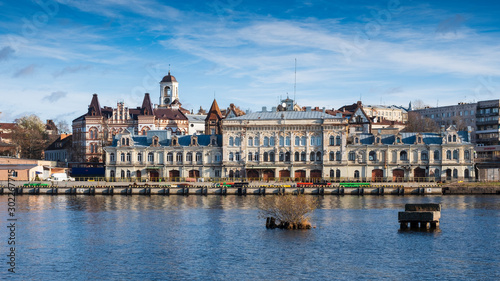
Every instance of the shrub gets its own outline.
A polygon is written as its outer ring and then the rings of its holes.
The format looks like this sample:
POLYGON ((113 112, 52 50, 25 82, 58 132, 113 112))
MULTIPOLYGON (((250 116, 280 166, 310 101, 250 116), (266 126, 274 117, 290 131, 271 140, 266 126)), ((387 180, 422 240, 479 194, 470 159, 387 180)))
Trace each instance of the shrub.
POLYGON ((286 194, 288 195, 269 196, 261 198, 260 211, 260 217, 265 218, 269 217, 274 219, 279 223, 275 226, 274 221, 272 219, 272 225, 265 225, 271 228, 277 227, 280 228, 294 229, 299 228, 310 228, 309 217, 310 213, 316 209, 318 205, 317 201, 313 196, 296 195, 286 194))

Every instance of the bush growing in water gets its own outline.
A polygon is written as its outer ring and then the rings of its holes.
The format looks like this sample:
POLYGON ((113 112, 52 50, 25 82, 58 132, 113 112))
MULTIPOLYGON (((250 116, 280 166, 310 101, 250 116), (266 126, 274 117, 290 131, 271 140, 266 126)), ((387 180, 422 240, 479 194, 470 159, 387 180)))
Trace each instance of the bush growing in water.
POLYGON ((266 227, 271 228, 302 229, 306 229, 311 228, 311 224, 309 222, 309 214, 316 209, 318 204, 316 199, 310 196, 285 194, 281 196, 268 196, 261 198, 260 210, 261 208, 260 217, 269 219, 266 224, 266 227), (275 223, 277 220, 278 224, 275 223))

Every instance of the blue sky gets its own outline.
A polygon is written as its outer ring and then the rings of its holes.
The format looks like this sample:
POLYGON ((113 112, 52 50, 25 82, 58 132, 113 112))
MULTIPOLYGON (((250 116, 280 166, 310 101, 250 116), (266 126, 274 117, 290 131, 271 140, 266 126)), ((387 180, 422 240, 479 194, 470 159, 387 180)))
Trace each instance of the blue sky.
POLYGON ((0 122, 9 122, 26 114, 38 114, 42 119, 71 120, 86 112, 93 93, 98 93, 101 106, 115 106, 119 100, 131 107, 140 106, 145 92, 150 93, 156 104, 159 97, 159 82, 169 69, 179 82, 179 94, 183 107, 196 110, 201 106, 207 110, 215 97, 222 108, 234 103, 244 109, 259 110, 264 106, 276 106, 279 97, 294 96, 294 63, 297 59, 296 100, 299 105, 335 108, 361 100, 364 104, 407 105, 411 101, 420 100, 431 106, 500 98, 500 5, 498 1, 413 1, 403 0, 373 1, 256 1, 236 0, 196 1, 114 0, 86 1, 68 0, 0 1, 0 113, 0 122))

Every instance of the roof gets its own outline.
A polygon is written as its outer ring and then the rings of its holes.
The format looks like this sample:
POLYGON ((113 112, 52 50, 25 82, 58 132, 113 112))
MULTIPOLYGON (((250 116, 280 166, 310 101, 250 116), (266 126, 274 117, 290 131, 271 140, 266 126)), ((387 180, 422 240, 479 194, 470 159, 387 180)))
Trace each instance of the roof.
POLYGON ((286 119, 290 120, 313 119, 334 119, 339 118, 319 111, 312 111, 308 112, 300 111, 282 111, 278 112, 262 112, 250 113, 245 115, 227 119, 230 120, 271 120, 286 119))
POLYGON ((207 116, 208 115, 192 114, 185 114, 190 123, 204 123, 207 116))
POLYGON ((68 136, 60 135, 60 136, 44 150, 48 151, 51 150, 55 150, 66 149, 71 148, 72 140, 72 135, 66 135, 68 136))
POLYGON ((188 119, 180 109, 164 108, 156 108, 154 112, 155 116, 159 119, 178 120, 188 120, 188 119))
POLYGON ((214 100, 208 113, 205 120, 220 120, 224 117, 223 116, 215 99, 214 100))
POLYGON ((150 98, 149 93, 146 93, 144 97, 143 102, 141 109, 141 113, 144 115, 154 115, 153 107, 150 98))
POLYGON ((0 123, 0 129, 7 130, 11 130, 15 128, 16 124, 14 123, 0 123))
POLYGON ((177 82, 176 78, 170 74, 170 70, 168 73, 168 75, 164 76, 162 80, 160 81, 163 82, 177 82))

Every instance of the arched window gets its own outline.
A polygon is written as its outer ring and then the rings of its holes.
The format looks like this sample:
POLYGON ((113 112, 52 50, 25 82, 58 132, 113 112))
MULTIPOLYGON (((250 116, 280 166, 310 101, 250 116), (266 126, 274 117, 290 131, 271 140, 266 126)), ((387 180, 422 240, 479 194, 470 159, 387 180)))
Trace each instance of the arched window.
POLYGON ((300 145, 303 146, 307 145, 306 144, 306 137, 304 136, 302 136, 300 141, 300 145))
POLYGON ((234 139, 235 138, 231 137, 229 139, 229 146, 234 146, 234 139))
POLYGON ((315 152, 311 152, 310 155, 310 161, 315 161, 315 152))
POLYGON ((337 146, 341 146, 341 137, 340 136, 336 136, 336 144, 337 146))
POLYGON ((332 168, 330 171, 330 178, 334 178, 335 176, 335 172, 332 168))
MULTIPOLYGON (((330 146, 334 146, 335 144, 335 140, 334 136, 330 136, 329 139, 329 144, 330 146)), ((333 172, 333 170, 330 171, 333 172)))
POLYGON ((122 146, 123 146, 127 145, 125 143, 125 137, 124 139, 123 137, 121 142, 122 146))
POLYGON ((458 178, 458 171, 459 170, 455 169, 453 171, 453 178, 458 178))
POLYGON ((110 177, 113 178, 115 177, 115 171, 111 170, 110 173, 110 177))
POLYGON ((401 143, 401 138, 399 137, 396 138, 396 142, 397 144, 401 143))
POLYGON ((234 156, 233 152, 230 152, 229 155, 229 161, 234 161, 234 156))
POLYGON ((435 150, 434 153, 434 160, 440 160, 440 154, 439 150, 435 150))
POLYGON ((252 152, 249 152, 247 157, 248 159, 248 161, 253 161, 253 156, 252 152))
POLYGON ((110 155, 110 161, 113 162, 115 161, 115 155, 116 154, 112 153, 110 155))
POLYGON ((151 151, 149 154, 148 152, 148 161, 150 162, 154 162, 154 155, 151 151))
POLYGON ((448 135, 448 142, 451 142, 452 141, 451 136, 452 135, 448 135))
POLYGON ((254 160, 257 161, 259 161, 259 153, 257 152, 255 152, 254 156, 254 160))
POLYGON ((284 138, 285 137, 281 136, 279 138, 279 146, 284 146, 284 138))
POLYGON ((255 137, 254 142, 254 146, 260 146, 259 137, 255 137))
POLYGON ((126 161, 129 162, 131 161, 131 155, 132 154, 128 153, 126 155, 126 161))
POLYGON ((264 137, 264 146, 267 146, 265 147, 269 146, 269 137, 264 137))
POLYGON ((354 178, 359 178, 360 176, 360 174, 358 170, 355 170, 354 173, 354 178))
POLYGON ((127 170, 126 175, 127 178, 130 178, 131 176, 131 174, 129 170, 127 170))
POLYGON ((451 152, 452 151, 448 150, 446 152, 446 158, 447 160, 451 160, 451 152))
POLYGON ((288 135, 285 139, 285 146, 290 146, 291 144, 291 139, 288 135))
POLYGON ((341 173, 340 169, 337 169, 336 172, 336 177, 339 178, 341 177, 341 173))
POLYGON ((310 144, 311 146, 315 145, 315 139, 316 137, 315 136, 311 136, 310 139, 310 144))
POLYGON ((306 160, 306 153, 305 152, 301 152, 301 161, 305 162, 306 160))
POLYGON ((270 152, 269 154, 269 158, 271 162, 274 162, 275 160, 275 153, 274 152, 270 152))
POLYGON ((464 157, 466 160, 470 160, 470 151, 469 150, 465 150, 464 153, 464 157))
POLYGON ((295 138, 295 146, 299 146, 300 144, 300 139, 297 135, 295 138))
POLYGON ((334 161, 335 159, 335 153, 334 152, 330 152, 329 155, 329 161, 334 161))
POLYGON ((300 156, 299 152, 295 152, 294 157, 294 161, 300 161, 300 156))
POLYGON ((253 137, 249 137, 248 140, 248 146, 253 146, 253 137))
POLYGON ((196 152, 196 160, 197 162, 201 162, 202 160, 202 153, 198 152, 197 154, 196 152))
POLYGON ((341 153, 342 152, 338 151, 334 154, 336 154, 335 157, 336 157, 336 161, 341 161, 341 153))
POLYGON ((129 138, 126 138, 126 146, 129 146, 130 145, 129 138))
POLYGON ((322 153, 318 151, 316 154, 316 161, 321 161, 322 159, 322 153))
POLYGON ((286 162, 290 162, 290 152, 286 152, 285 155, 285 160, 286 162))
POLYGON ((123 169, 121 172, 121 178, 125 178, 125 172, 123 169))
POLYGON ((281 152, 279 154, 279 161, 282 162, 284 161, 284 154, 285 153, 281 152))
POLYGON ((459 154, 458 150, 454 150, 453 153, 453 158, 454 160, 458 160, 458 154, 459 154))
POLYGON ((267 152, 264 152, 263 156, 263 160, 264 162, 268 162, 269 161, 268 154, 267 152))
POLYGON ((369 160, 372 161, 377 161, 376 154, 376 152, 374 151, 370 151, 369 154, 369 160))
POLYGON ((215 161, 217 162, 221 162, 221 158, 222 160, 221 155, 220 152, 219 154, 218 152, 215 156, 215 161))
POLYGON ((422 151, 421 154, 421 160, 426 161, 428 160, 428 152, 426 151, 422 151))
POLYGON ((192 162, 192 153, 190 152, 186 154, 186 162, 192 162))
POLYGON ((453 135, 453 142, 456 142, 457 140, 457 136, 455 135, 453 135))
POLYGON ((408 160, 408 156, 406 151, 401 151, 400 154, 400 160, 404 161, 408 160))
POLYGON ((348 160, 351 161, 355 161, 355 153, 356 152, 352 151, 348 153, 348 160))
POLYGON ((120 157, 120 161, 123 162, 125 162, 125 154, 123 153, 121 153, 120 157))
POLYGON ((240 137, 236 137, 235 140, 235 146, 240 146, 241 145, 241 141, 240 137))
POLYGON ((240 161, 240 154, 241 153, 237 152, 235 154, 235 161, 240 161))
POLYGON ((237 170, 235 172, 235 177, 239 178, 240 176, 240 172, 241 171, 237 170))
POLYGON ((170 151, 168 154, 167 152, 167 162, 171 162, 169 163, 173 162, 173 155, 170 151))
POLYGON ((269 145, 272 146, 276 145, 275 144, 275 138, 274 137, 270 137, 269 141, 269 145))
POLYGON ((176 162, 181 163, 183 162, 183 154, 179 152, 179 153, 176 154, 176 162))
POLYGON ((469 176, 469 171, 470 170, 466 169, 464 171, 464 178, 468 178, 467 179, 471 176, 469 176))

